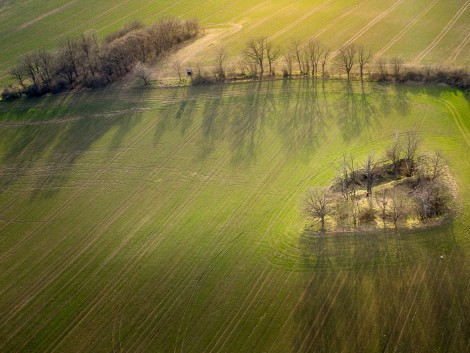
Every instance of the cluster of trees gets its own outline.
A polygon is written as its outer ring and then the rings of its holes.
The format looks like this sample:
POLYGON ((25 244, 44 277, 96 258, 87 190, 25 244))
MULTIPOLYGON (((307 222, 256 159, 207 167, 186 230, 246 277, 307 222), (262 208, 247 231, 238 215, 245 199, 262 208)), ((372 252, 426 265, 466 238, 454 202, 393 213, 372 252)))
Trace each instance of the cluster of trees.
POLYGON ((39 96, 49 92, 55 93, 75 87, 82 86, 93 88, 106 85, 130 72, 139 63, 141 69, 143 64, 161 57, 177 44, 194 37, 200 32, 200 26, 197 20, 181 20, 173 18, 164 18, 149 26, 145 26, 142 22, 136 21, 130 23, 100 41, 95 32, 88 32, 83 34, 78 38, 69 38, 60 43, 57 49, 53 51, 42 50, 30 52, 23 57, 18 65, 11 70, 11 74, 18 83, 5 89, 3 93, 3 99, 10 99, 17 98, 22 95, 31 96, 39 96))
POLYGON ((373 154, 368 155, 361 168, 359 163, 351 156, 344 156, 342 161, 337 166, 337 176, 332 188, 316 188, 307 190, 303 204, 306 215, 312 219, 320 222, 322 231, 325 231, 326 220, 328 216, 334 219, 338 229, 355 229, 360 225, 368 225, 375 222, 377 216, 381 219, 385 229, 387 221, 392 223, 396 229, 399 223, 413 217, 423 222, 429 219, 447 214, 450 209, 451 193, 449 185, 449 180, 446 176, 446 166, 443 156, 439 153, 419 155, 417 153, 420 141, 416 132, 409 132, 402 135, 396 134, 395 138, 386 151, 384 160, 376 160, 373 154), (386 185, 372 195, 378 181, 386 185))

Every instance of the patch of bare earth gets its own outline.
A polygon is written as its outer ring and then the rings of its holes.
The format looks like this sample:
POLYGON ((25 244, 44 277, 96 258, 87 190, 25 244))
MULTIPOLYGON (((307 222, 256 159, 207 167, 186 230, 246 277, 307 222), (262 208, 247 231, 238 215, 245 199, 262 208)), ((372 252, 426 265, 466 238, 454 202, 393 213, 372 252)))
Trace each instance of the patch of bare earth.
POLYGON ((214 56, 215 50, 223 45, 225 39, 230 36, 241 30, 243 25, 235 23, 230 23, 226 25, 206 28, 204 32, 195 39, 187 43, 185 43, 159 62, 155 68, 155 76, 160 79, 174 78, 178 76, 175 67, 175 63, 179 62, 183 69, 184 76, 186 76, 185 67, 191 67, 194 71, 200 63, 206 70, 211 64, 211 56, 214 56))

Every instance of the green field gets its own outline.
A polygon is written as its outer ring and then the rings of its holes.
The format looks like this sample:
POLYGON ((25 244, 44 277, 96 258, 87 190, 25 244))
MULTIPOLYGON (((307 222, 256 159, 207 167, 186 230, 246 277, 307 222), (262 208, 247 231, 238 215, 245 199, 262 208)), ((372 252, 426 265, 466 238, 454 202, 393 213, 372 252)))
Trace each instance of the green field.
MULTIPOLYGON (((395 352, 467 352, 470 345, 470 104, 460 91, 437 87, 388 85, 296 80, 164 89, 118 88, 5 103, 0 104, 0 351, 5 352, 395 352), (332 164, 348 152, 362 159, 372 150, 382 153, 397 131, 417 130, 423 139, 422 151, 442 150, 456 177, 461 200, 455 221, 437 229, 318 237, 302 233, 304 220, 298 205, 307 187, 327 185, 335 174, 332 164)), ((126 12, 116 11, 117 23, 126 12)))
POLYGON ((74 36, 91 29, 96 29, 99 35, 103 36, 132 20, 140 19, 150 24, 162 16, 171 15, 186 18, 197 17, 208 30, 218 29, 205 50, 192 53, 186 60, 208 64, 213 61, 215 49, 223 45, 230 49, 232 61, 239 54, 247 39, 262 35, 267 36, 275 43, 286 45, 295 40, 302 42, 315 37, 335 50, 344 44, 353 43, 365 44, 375 52, 386 57, 398 55, 407 62, 415 65, 432 64, 466 66, 470 65, 470 2, 465 0, 322 0, 309 1, 305 0, 290 1, 282 0, 256 1, 238 0, 234 1, 214 0, 199 2, 184 0, 170 1, 130 0, 103 0, 98 2, 89 0, 35 0, 21 1, 8 0, 0 2, 0 36, 2 43, 0 54, 0 83, 8 83, 8 71, 25 52, 35 49, 54 49, 59 41, 69 36, 74 36))

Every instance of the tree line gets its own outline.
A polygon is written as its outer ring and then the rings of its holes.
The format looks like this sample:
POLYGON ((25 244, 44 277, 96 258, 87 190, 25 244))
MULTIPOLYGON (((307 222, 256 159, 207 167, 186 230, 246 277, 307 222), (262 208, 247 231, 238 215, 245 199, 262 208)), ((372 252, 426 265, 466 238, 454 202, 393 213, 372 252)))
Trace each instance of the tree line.
MULTIPOLYGON (((355 73, 362 80, 368 72, 371 80, 381 81, 443 83, 460 88, 470 88, 470 75, 465 69, 448 69, 440 67, 425 67, 421 69, 417 68, 407 67, 402 59, 396 56, 389 58, 375 57, 371 50, 363 45, 349 44, 335 51, 326 45, 315 39, 311 39, 304 43, 295 40, 290 46, 284 47, 277 46, 266 37, 257 37, 247 41, 241 53, 241 58, 237 64, 239 72, 233 73, 231 78, 237 78, 237 76, 252 78, 262 78, 266 76, 275 76, 277 67, 281 66, 282 76, 286 78, 297 74, 307 76, 328 76, 327 68, 333 68, 336 72, 346 75, 349 80, 355 73)), ((221 47, 215 52, 214 69, 213 75, 199 75, 193 83, 209 83, 215 81, 224 81, 227 77, 227 64, 229 57, 227 48, 221 47)))
POLYGON ((76 87, 85 87, 92 88, 104 86, 122 77, 135 68, 138 63, 146 63, 157 60, 167 53, 174 46, 198 35, 201 30, 198 20, 182 20, 168 17, 159 20, 153 24, 148 26, 139 21, 134 21, 125 25, 102 40, 98 39, 96 32, 92 31, 84 33, 79 38, 68 38, 61 42, 54 51, 39 50, 28 53, 22 57, 18 65, 13 68, 10 73, 16 80, 17 84, 5 88, 3 92, 3 99, 11 99, 18 98, 24 95, 29 97, 40 96, 50 92, 57 93, 76 87))
POLYGON ((373 154, 369 154, 363 163, 359 162, 352 156, 343 156, 342 161, 336 164, 337 176, 332 186, 328 188, 312 188, 307 190, 303 202, 303 209, 305 213, 311 220, 320 222, 321 231, 325 231, 327 219, 331 219, 335 229, 354 230, 361 226, 369 226, 374 224, 377 217, 382 220, 384 229, 390 222, 396 230, 400 223, 415 218, 421 222, 447 215, 451 209, 452 193, 451 186, 452 180, 449 176, 444 157, 438 152, 430 154, 418 154, 420 140, 416 132, 409 132, 401 135, 397 133, 392 143, 386 150, 385 157, 379 160, 373 154), (373 193, 378 184, 384 185, 379 190, 373 193))

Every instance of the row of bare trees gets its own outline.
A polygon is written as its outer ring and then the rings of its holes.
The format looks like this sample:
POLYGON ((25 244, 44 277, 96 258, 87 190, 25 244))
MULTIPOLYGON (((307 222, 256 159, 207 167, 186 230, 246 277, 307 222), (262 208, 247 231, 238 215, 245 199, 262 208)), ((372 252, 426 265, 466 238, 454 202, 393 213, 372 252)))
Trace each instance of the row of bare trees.
POLYGON ((296 65, 301 74, 308 75, 318 75, 320 66, 322 75, 325 75, 325 68, 330 56, 330 49, 324 46, 319 42, 315 40, 311 40, 302 45, 298 42, 294 42, 290 47, 282 48, 274 44, 266 37, 260 37, 249 40, 246 44, 242 53, 243 60, 242 65, 247 68, 250 76, 263 77, 266 68, 270 76, 275 75, 275 68, 281 59, 285 65, 283 72, 283 76, 291 76, 296 65))
POLYGON ((173 18, 164 18, 149 26, 137 21, 131 22, 119 30, 107 36, 104 40, 100 41, 94 31, 82 34, 79 38, 69 38, 60 43, 56 51, 48 51, 42 50, 30 52, 23 57, 18 65, 11 70, 11 74, 17 81, 17 93, 35 96, 50 92, 56 92, 80 85, 90 87, 103 86, 123 76, 134 68, 137 63, 146 63, 161 57, 177 44, 194 37, 201 31, 197 20, 181 20, 173 18))
MULTIPOLYGON (((380 57, 375 60, 372 51, 363 45, 350 44, 334 51, 317 40, 312 39, 304 43, 295 40, 290 46, 283 48, 274 44, 266 37, 257 37, 249 40, 243 49, 241 62, 242 72, 247 71, 250 77, 263 77, 266 73, 270 76, 274 76, 276 66, 281 63, 284 77, 292 76, 294 72, 298 72, 302 75, 323 76, 327 75, 326 69, 328 64, 335 68, 339 71, 346 74, 349 80, 353 72, 357 71, 363 80, 367 67, 374 64, 378 69, 379 79, 384 79, 390 75, 398 77, 402 71, 403 60, 397 57, 386 59, 380 57)), ((226 63, 228 56, 227 48, 223 47, 217 50, 215 55, 216 77, 220 79, 225 79, 226 63)))

